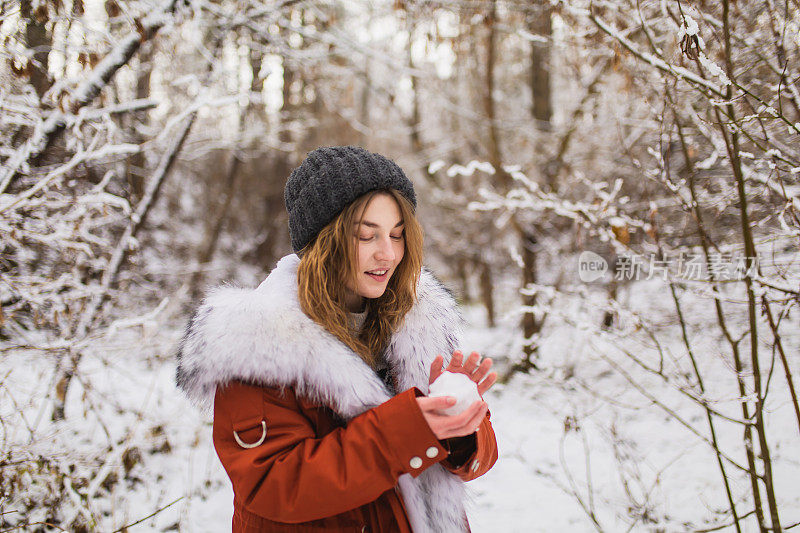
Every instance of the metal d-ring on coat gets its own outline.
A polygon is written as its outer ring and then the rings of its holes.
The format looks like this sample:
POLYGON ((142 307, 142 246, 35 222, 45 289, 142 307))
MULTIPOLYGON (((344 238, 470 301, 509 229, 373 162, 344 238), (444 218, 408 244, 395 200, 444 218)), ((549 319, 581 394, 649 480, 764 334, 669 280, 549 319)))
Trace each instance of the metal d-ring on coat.
POLYGON ((254 448, 262 444, 266 438, 266 434, 267 428, 265 419, 261 421, 262 431, 260 438, 255 442, 250 444, 242 441, 237 431, 235 430, 232 431, 235 440, 237 444, 243 448, 248 449, 254 448))

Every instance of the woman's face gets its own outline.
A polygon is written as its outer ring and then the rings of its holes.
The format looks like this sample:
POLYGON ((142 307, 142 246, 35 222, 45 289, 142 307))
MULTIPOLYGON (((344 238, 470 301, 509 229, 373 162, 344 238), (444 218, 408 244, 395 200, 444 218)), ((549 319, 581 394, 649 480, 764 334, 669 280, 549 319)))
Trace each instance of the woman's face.
POLYGON ((356 239, 357 277, 354 288, 349 282, 346 301, 349 311, 359 311, 362 306, 362 298, 379 298, 385 291, 389 281, 404 255, 405 245, 401 212, 394 198, 386 194, 377 194, 372 199, 361 217, 361 213, 357 214, 353 229, 354 239, 356 239), (357 221, 362 218, 361 227, 357 221))

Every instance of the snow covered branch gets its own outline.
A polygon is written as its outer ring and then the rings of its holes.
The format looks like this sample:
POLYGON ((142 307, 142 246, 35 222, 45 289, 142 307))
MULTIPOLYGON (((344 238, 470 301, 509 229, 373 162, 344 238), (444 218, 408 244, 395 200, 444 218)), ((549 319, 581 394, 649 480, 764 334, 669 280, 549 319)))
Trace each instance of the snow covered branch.
POLYGON ((636 57, 663 72, 697 85, 708 90, 715 95, 722 98, 724 94, 719 86, 712 82, 685 68, 671 64, 653 54, 639 50, 637 46, 620 32, 595 15, 591 10, 589 14, 589 19, 597 25, 600 29, 618 42, 636 57))
MULTIPOLYGON (((69 110, 73 114, 93 102, 95 98, 122 66, 126 65, 138 50, 143 42, 151 38, 166 24, 170 21, 178 0, 166 0, 160 9, 141 20, 136 29, 121 40, 114 48, 92 71, 84 82, 80 84, 70 97, 69 110)), ((31 136, 9 160, 0 174, 0 193, 4 192, 20 170, 28 165, 45 151, 56 136, 68 126, 71 117, 59 110, 53 110, 46 120, 38 124, 31 136)))

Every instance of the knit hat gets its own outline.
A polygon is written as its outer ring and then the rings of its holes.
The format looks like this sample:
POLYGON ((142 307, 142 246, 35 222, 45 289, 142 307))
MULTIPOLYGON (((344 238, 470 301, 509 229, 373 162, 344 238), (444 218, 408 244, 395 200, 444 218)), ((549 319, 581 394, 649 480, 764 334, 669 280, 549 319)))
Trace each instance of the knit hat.
POLYGON ((399 166, 390 159, 357 146, 333 146, 318 148, 308 153, 304 161, 291 172, 286 184, 284 194, 286 208, 289 216, 289 230, 293 251, 298 252, 316 237, 318 233, 353 201, 367 192, 378 189, 396 189, 416 207, 416 198, 413 185, 399 166))

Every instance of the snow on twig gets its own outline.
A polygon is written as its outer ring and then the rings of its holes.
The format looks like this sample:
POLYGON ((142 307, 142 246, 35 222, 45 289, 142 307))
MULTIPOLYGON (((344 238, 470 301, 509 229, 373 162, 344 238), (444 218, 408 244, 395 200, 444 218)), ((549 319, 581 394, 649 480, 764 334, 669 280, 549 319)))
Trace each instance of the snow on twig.
POLYGON ((490 163, 473 160, 469 162, 466 166, 458 165, 460 164, 452 165, 447 171, 447 177, 453 177, 457 175, 470 176, 474 174, 475 170, 479 170, 489 174, 494 174, 495 170, 490 163))
POLYGON ((549 43, 550 39, 544 36, 536 34, 533 34, 523 29, 518 29, 516 33, 521 37, 530 42, 545 43, 549 43))
POLYGON ((94 149, 98 142, 98 137, 94 137, 88 150, 83 150, 77 153, 65 164, 52 171, 39 181, 32 187, 23 193, 16 196, 7 204, 0 206, 0 213, 22 204, 57 178, 61 177, 81 163, 88 161, 106 158, 110 156, 125 155, 129 155, 140 151, 140 146, 133 144, 124 144, 104 146, 97 150, 94 149))
POLYGON ((170 14, 174 11, 177 0, 167 0, 160 10, 143 19, 141 26, 144 31, 144 35, 137 31, 133 31, 119 42, 116 46, 92 71, 86 80, 76 90, 72 95, 72 102, 71 109, 75 112, 92 101, 119 69, 129 61, 139 48, 144 40, 151 37, 168 22, 170 14))
POLYGON ((119 329, 142 325, 140 326, 157 325, 156 319, 166 307, 170 300, 170 297, 164 297, 156 308, 141 316, 116 320, 111 323, 108 328, 107 333, 108 336, 113 336, 119 329))
POLYGON ((709 90, 720 97, 725 96, 719 86, 708 80, 685 68, 668 63, 662 59, 650 53, 638 50, 635 44, 622 35, 619 31, 613 28, 597 17, 591 12, 588 17, 603 31, 616 40, 625 48, 635 56, 640 59, 648 63, 652 66, 664 72, 686 80, 701 86, 709 90))
POLYGON ((174 140, 163 156, 149 184, 144 196, 131 217, 131 222, 123 233, 104 273, 101 283, 101 289, 92 299, 87 309, 82 316, 76 330, 76 337, 80 339, 84 337, 96 317, 96 313, 115 280, 118 274, 128 250, 129 243, 145 220, 161 186, 185 141, 197 115, 196 111, 187 119, 181 132, 174 140))
MULTIPOLYGON (((167 0, 163 5, 162 9, 145 18, 142 22, 144 34, 134 31, 120 41, 117 45, 92 71, 86 80, 72 93, 70 110, 75 113, 92 101, 119 69, 127 63, 139 48, 144 40, 151 37, 166 24, 175 8, 177 0, 167 0)), ((22 166, 37 157, 47 146, 54 135, 69 125, 67 118, 61 111, 54 111, 46 120, 37 127, 32 135, 6 164, 4 171, 0 176, 0 194, 4 191, 22 166)))
POLYGON ((126 113, 151 109, 159 105, 159 101, 153 98, 144 98, 96 109, 82 109, 78 115, 78 119, 89 120, 95 120, 103 117, 107 115, 126 113))
POLYGON ((45 120, 39 123, 35 129, 31 137, 21 146, 5 165, 5 170, 3 174, 0 174, 0 194, 5 190, 19 169, 26 163, 34 158, 43 151, 50 136, 62 128, 66 127, 66 120, 63 113, 55 111, 45 120))

